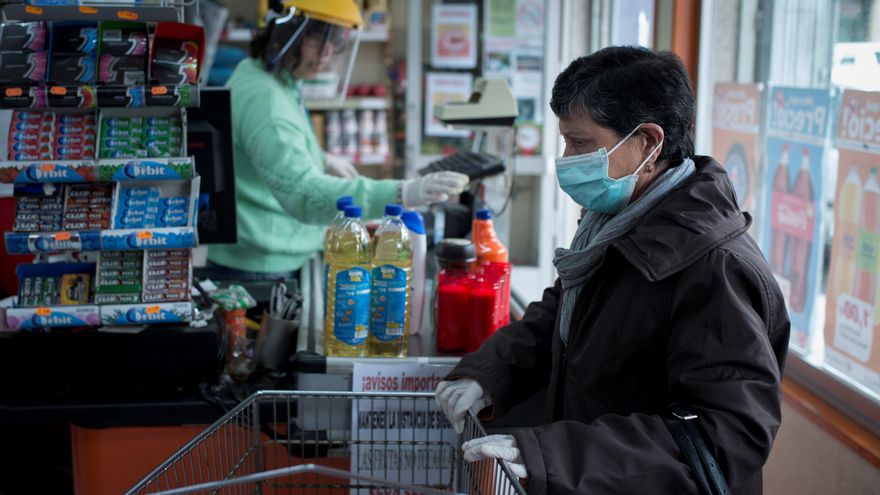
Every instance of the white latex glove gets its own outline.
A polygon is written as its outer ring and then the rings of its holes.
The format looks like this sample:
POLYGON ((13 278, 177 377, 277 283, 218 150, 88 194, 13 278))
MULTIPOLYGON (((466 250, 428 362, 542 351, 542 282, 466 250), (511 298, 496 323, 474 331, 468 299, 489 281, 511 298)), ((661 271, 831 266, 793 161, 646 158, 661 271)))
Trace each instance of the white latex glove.
POLYGON ((469 409, 476 413, 491 405, 491 400, 481 385, 473 379, 464 378, 459 380, 441 381, 438 385, 435 392, 435 399, 442 411, 452 424, 457 433, 461 433, 464 428, 465 415, 469 409))
POLYGON ((416 207, 438 202, 446 201, 450 195, 460 194, 469 181, 468 176, 457 172, 447 171, 430 173, 422 178, 404 181, 402 187, 402 199, 405 207, 416 207))
POLYGON ((353 164, 346 159, 326 153, 325 154, 325 171, 327 174, 342 178, 351 179, 358 177, 359 173, 353 164))
POLYGON ((473 462, 484 459, 495 458, 505 461, 513 475, 521 479, 527 478, 527 471, 519 449, 516 444, 515 438, 511 435, 489 435, 484 437, 479 438, 466 442, 462 446, 464 461, 473 462))

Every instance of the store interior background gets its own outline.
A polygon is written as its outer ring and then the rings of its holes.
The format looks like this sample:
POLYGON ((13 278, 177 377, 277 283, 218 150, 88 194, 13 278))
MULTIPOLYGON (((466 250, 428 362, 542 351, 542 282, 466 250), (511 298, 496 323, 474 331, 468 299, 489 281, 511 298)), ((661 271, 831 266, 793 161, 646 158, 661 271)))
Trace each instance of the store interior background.
MULTIPOLYGON (((716 82, 821 88, 847 88, 880 92, 880 0, 537 0, 545 15, 540 34, 527 47, 540 55, 539 77, 528 78, 530 97, 543 107, 527 125, 537 125, 541 146, 532 154, 515 157, 515 173, 498 182, 490 206, 501 206, 507 187, 512 187, 510 206, 495 222, 509 248, 514 266, 513 287, 525 301, 535 300, 554 279, 552 260, 554 247, 568 245, 575 231, 579 210, 557 187, 553 162, 563 149, 548 102, 555 77, 572 59, 611 45, 630 44, 675 51, 686 63, 698 97, 696 130, 698 154, 712 154, 712 95, 716 82)), ((788 366, 782 427, 765 472, 765 493, 876 493, 880 478, 880 396, 826 369, 823 360, 824 292, 822 288, 814 319, 813 345, 809 354, 792 353, 788 366)), ((430 66, 432 4, 475 4, 471 1, 387 0, 391 23, 387 36, 370 37, 361 44, 350 85, 382 85, 386 95, 367 103, 388 112, 391 154, 359 165, 360 173, 373 177, 415 177, 421 168, 451 150, 469 146, 469 139, 425 136, 425 77, 430 73, 481 74, 482 58, 474 70, 447 70, 430 66)), ((54 424, 26 430, 0 426, 0 495, 19 492, 22 473, 35 477, 43 473, 48 493, 68 493, 72 485, 70 445, 57 442, 69 434, 69 426, 54 424)), ((226 12, 227 28, 217 36, 220 46, 246 51, 252 30, 263 13, 254 0, 201 1, 203 15, 226 12)), ((825 149, 827 218, 833 218, 838 149, 831 145, 825 149)), ((338 108, 312 107, 319 120, 338 108)), ((833 232, 830 224, 825 236, 827 258, 833 232)), ((483 15, 485 5, 510 2, 479 1, 483 15)), ((830 264, 822 263, 825 278, 830 264)), ((104 459, 107 463, 129 461, 104 459)))

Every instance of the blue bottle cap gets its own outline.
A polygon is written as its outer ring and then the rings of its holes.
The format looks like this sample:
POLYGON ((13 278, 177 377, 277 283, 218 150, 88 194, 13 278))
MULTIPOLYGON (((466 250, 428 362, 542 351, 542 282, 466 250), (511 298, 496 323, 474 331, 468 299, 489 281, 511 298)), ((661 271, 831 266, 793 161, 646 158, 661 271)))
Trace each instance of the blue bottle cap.
POLYGON ((336 203, 336 207, 338 211, 344 211, 345 207, 349 205, 352 205, 354 201, 352 196, 344 196, 337 199, 336 203))
POLYGON ((385 207, 385 216, 400 216, 403 209, 401 205, 397 204, 387 204, 385 207))
POLYGON ((425 233, 424 221, 422 217, 418 212, 409 210, 410 211, 404 211, 401 216, 402 220, 409 231, 424 235, 425 233))
POLYGON ((490 220, 492 219, 492 215, 490 210, 484 208, 482 209, 477 210, 476 214, 476 218, 479 220, 490 220))
POLYGON ((350 218, 360 218, 362 214, 362 209, 358 206, 350 205, 345 207, 345 217, 350 218))

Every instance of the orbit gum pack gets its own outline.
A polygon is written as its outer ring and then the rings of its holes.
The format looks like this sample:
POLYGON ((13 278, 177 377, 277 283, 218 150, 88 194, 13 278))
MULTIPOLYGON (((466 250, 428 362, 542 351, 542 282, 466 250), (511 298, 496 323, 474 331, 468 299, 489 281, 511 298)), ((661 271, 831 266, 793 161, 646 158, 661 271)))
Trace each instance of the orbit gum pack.
POLYGON ((14 161, 61 160, 72 160, 91 159, 95 157, 96 133, 96 117, 91 114, 58 114, 51 112, 17 111, 13 113, 8 133, 7 150, 7 159, 14 161))
POLYGON ((180 116, 168 117, 135 117, 131 118, 103 117, 101 121, 101 129, 99 139, 100 158, 164 158, 180 156, 182 152, 183 133, 180 116))

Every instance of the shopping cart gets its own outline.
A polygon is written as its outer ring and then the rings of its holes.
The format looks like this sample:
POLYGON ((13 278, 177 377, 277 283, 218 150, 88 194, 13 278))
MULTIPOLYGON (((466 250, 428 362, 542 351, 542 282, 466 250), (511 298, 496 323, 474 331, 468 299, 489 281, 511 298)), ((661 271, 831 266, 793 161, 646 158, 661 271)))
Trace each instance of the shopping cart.
POLYGON ((343 392, 265 391, 252 395, 198 435, 129 490, 128 494, 176 494, 180 493, 241 494, 447 494, 451 492, 495 495, 526 494, 504 462, 492 459, 471 463, 462 460, 460 444, 487 434, 479 422, 469 413, 463 434, 455 435, 445 417, 435 404, 433 393, 377 393, 343 392))

